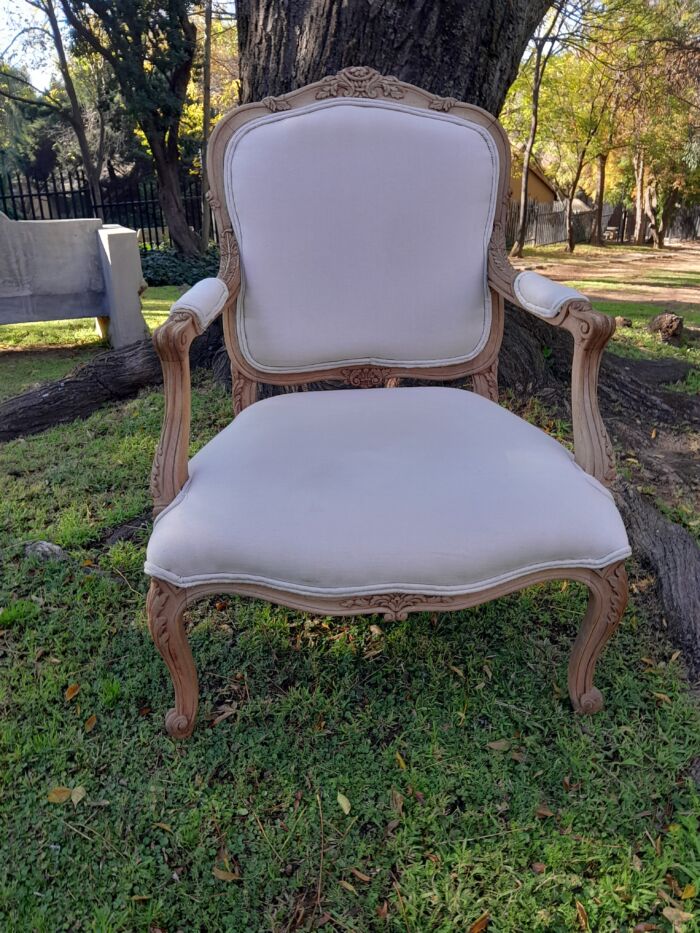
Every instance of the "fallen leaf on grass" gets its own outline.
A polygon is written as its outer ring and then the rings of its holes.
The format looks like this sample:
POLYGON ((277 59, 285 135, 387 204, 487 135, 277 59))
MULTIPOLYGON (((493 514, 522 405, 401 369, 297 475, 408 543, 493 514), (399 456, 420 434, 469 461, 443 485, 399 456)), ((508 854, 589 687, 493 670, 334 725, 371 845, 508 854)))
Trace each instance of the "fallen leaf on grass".
POLYGON ((487 743, 487 747, 495 751, 505 751, 509 750, 511 744, 509 740, 505 739, 501 739, 487 743))
POLYGON ((74 807, 77 807, 80 802, 85 798, 86 794, 87 793, 83 785, 73 788, 70 794, 71 800, 74 807))
POLYGON ((694 919, 692 914, 670 906, 664 908, 662 912, 663 916, 672 923, 674 931, 680 932, 682 928, 682 924, 694 919))
POLYGON ((462 679, 466 678, 462 669, 458 667, 453 665, 449 665, 449 669, 458 676, 462 679))
POLYGON ((541 819, 549 818, 554 816, 553 812, 547 805, 543 803, 538 806, 535 812, 537 817, 541 819))
POLYGON ((469 929, 469 933, 482 933, 482 931, 486 930, 490 921, 490 915, 488 912, 483 914, 473 923, 469 929))
POLYGON ((71 797, 71 789, 64 786, 54 787, 48 794, 47 798, 50 803, 59 804, 65 804, 71 797))
POLYGON ((351 867, 350 870, 351 872, 356 878, 364 883, 369 883, 371 880, 370 876, 362 872, 355 867, 351 867))
POLYGON ((690 883, 685 885, 681 894, 681 898, 684 900, 691 899, 695 897, 697 893, 697 889, 695 884, 690 883))
POLYGON ((65 700, 69 702, 79 693, 80 689, 80 685, 78 683, 74 683, 69 685, 64 694, 65 700))
POLYGON ((543 874, 546 870, 546 865, 541 862, 533 862, 531 866, 532 871, 536 874, 543 874))
POLYGON ((581 930, 586 931, 590 930, 587 912, 584 906, 580 901, 576 900, 576 909, 578 922, 581 930))
POLYGON ((351 808, 351 803, 349 799, 343 793, 337 792, 337 801, 341 809, 345 815, 349 815, 351 808))
POLYGON ((669 704, 673 703, 671 699, 667 694, 659 692, 653 692, 652 694, 655 699, 661 703, 669 704))
POLYGON ((377 915, 379 919, 386 919, 388 915, 388 911, 389 907, 387 899, 385 900, 382 905, 377 906, 376 911, 377 915))
POLYGON ((212 874, 219 880, 228 882, 240 880, 240 874, 235 872, 227 871, 219 868, 215 866, 212 870, 212 874))
POLYGON ((349 882, 343 879, 339 881, 340 886, 347 891, 357 896, 357 891, 355 887, 349 882))
POLYGON ((172 833, 172 829, 170 825, 163 822, 154 822, 153 826, 161 829, 169 833, 172 833))
POLYGON ((398 765, 401 770, 406 770, 407 765, 404 759, 398 750, 395 754, 396 761, 398 765))
POLYGON ((653 931, 659 930, 658 924, 647 922, 642 922, 633 927, 633 933, 650 933, 653 931))
POLYGON ((97 720, 96 715, 92 714, 86 721, 84 725, 84 732, 89 733, 94 729, 97 720))
POLYGON ((143 902, 147 901, 151 899, 151 895, 133 895, 131 898, 132 902, 143 902))
POLYGON ((391 794, 391 802, 392 808, 396 811, 399 816, 401 816, 403 812, 404 798, 403 796, 396 788, 392 787, 391 794))

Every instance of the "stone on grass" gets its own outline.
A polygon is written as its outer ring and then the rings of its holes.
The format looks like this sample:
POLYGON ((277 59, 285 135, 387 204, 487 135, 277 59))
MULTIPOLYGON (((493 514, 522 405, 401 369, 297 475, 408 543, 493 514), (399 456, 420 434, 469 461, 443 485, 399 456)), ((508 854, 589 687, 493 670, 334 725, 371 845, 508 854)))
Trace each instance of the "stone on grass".
POLYGON ((651 333, 658 333, 662 340, 665 342, 675 341, 680 339, 683 329, 683 318, 678 315, 671 312, 664 312, 655 316, 649 323, 648 328, 651 333))
POLYGON ((55 544, 47 541, 41 540, 28 543, 25 547, 25 555, 28 557, 36 557, 42 560, 64 560, 67 556, 64 550, 55 544))

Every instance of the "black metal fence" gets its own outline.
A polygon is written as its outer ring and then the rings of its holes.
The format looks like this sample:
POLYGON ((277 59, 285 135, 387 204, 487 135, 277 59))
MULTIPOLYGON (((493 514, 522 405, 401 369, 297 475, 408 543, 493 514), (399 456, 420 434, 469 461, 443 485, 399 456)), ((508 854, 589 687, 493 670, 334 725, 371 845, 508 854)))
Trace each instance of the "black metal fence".
MULTIPOLYGON (((156 180, 150 177, 130 187, 101 188, 99 203, 95 203, 86 177, 80 169, 72 173, 54 172, 42 179, 16 173, 0 176, 0 210, 13 220, 67 219, 91 217, 101 217, 105 223, 116 223, 138 230, 142 247, 151 248, 160 246, 167 242, 167 227, 159 201, 156 180)), ((201 181, 200 176, 188 176, 182 183, 182 197, 188 224, 199 234, 202 226, 201 181)))

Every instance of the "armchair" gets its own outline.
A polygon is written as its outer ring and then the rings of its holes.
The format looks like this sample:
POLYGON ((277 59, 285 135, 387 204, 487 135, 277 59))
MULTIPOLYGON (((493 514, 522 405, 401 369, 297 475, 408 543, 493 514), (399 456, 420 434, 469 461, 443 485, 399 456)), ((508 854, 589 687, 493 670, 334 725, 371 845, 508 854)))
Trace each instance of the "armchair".
POLYGON ((589 587, 589 604, 569 662, 568 685, 575 712, 599 711, 603 698, 592 682, 597 657, 622 617, 628 596, 624 562, 631 549, 607 485, 614 476, 613 453, 597 406, 596 389, 601 353, 615 326, 575 291, 509 266, 503 236, 510 160, 508 140, 495 118, 481 110, 358 66, 281 97, 241 107, 221 118, 209 148, 210 201, 222 242, 219 277, 198 283, 174 304, 169 319, 153 336, 165 373, 165 417, 152 474, 155 520, 144 570, 152 577, 147 606, 151 634, 172 675, 176 705, 166 714, 166 731, 179 739, 192 733, 198 704, 197 675, 181 617, 187 604, 212 593, 231 592, 325 615, 383 614, 387 620, 405 619, 410 612, 466 608, 542 581, 571 578, 589 587), (498 405, 497 369, 505 299, 574 335, 572 386, 575 460, 559 443, 498 405), (188 353, 191 342, 220 313, 232 366, 234 421, 188 462, 190 386, 188 353), (257 382, 298 385, 324 379, 339 380, 346 389, 289 393, 257 402, 257 382), (434 381, 471 377, 472 391, 436 386, 401 387, 401 377, 434 381))

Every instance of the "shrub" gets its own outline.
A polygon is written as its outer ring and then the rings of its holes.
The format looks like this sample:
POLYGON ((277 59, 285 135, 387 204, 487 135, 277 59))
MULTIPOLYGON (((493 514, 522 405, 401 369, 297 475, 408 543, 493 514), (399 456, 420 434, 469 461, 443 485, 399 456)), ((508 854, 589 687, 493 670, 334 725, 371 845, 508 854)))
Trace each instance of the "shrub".
POLYGON ((212 246, 204 256, 188 257, 184 256, 171 247, 163 247, 141 251, 141 262, 144 277, 149 286, 153 287, 184 284, 191 285, 204 278, 216 276, 219 268, 219 247, 212 246))

